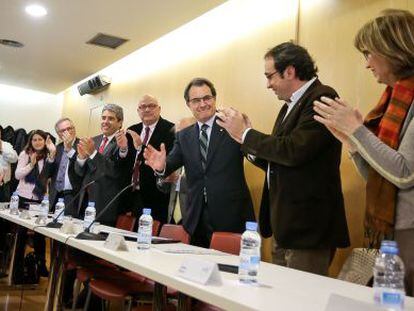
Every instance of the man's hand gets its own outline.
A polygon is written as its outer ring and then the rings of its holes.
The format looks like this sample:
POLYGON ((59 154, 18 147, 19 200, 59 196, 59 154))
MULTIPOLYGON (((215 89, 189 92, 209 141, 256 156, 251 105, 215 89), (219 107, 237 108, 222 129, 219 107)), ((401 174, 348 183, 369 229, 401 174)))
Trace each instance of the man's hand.
POLYGON ((122 129, 121 129, 116 132, 115 137, 117 144, 117 145, 119 148, 124 150, 127 149, 128 143, 126 135, 126 131, 122 129))
POLYGON ((242 137, 244 132, 247 128, 251 128, 251 123, 247 116, 247 115, 241 113, 233 108, 225 108, 220 110, 218 114, 218 118, 216 122, 227 131, 232 138, 237 142, 242 143, 242 137))
POLYGON ((94 141, 90 138, 82 138, 79 143, 78 146, 78 154, 80 159, 84 159, 90 156, 95 150, 95 146, 94 141))
POLYGON ((150 145, 147 146, 144 151, 143 155, 145 160, 145 164, 149 166, 154 170, 161 172, 165 169, 166 161, 166 154, 165 145, 162 143, 160 147, 160 151, 159 151, 150 145))
POLYGON ((140 135, 134 131, 130 130, 127 130, 127 133, 132 137, 134 146, 136 150, 140 147, 142 146, 142 141, 140 135))
POLYGON ((61 138, 63 142, 64 146, 64 150, 67 152, 69 152, 72 148, 75 140, 75 136, 70 134, 70 132, 68 131, 66 131, 61 134, 61 138))
POLYGON ((49 156, 53 159, 56 153, 56 148, 49 135, 48 134, 46 141, 46 148, 47 148, 49 152, 49 156))

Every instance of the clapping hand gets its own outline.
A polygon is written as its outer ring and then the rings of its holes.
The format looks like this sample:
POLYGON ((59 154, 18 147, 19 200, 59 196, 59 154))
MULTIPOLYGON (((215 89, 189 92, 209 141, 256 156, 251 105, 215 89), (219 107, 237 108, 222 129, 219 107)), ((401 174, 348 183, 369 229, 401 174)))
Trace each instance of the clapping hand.
POLYGON ((85 159, 91 155, 95 150, 95 145, 92 139, 90 138, 82 138, 79 142, 77 149, 79 158, 81 159, 85 159))
POLYGON ((153 170, 161 172, 165 169, 166 161, 166 152, 165 145, 162 143, 160 147, 160 151, 159 151, 150 145, 148 145, 146 149, 145 147, 144 153, 143 155, 145 160, 145 164, 151 167, 153 170))
POLYGON ((63 142, 64 146, 64 150, 67 152, 69 152, 72 147, 75 140, 75 136, 73 135, 68 131, 63 131, 65 132, 61 133, 61 138, 63 142))
POLYGON ((138 148, 142 146, 142 141, 140 135, 134 131, 130 130, 127 130, 127 133, 132 137, 134 146, 135 149, 138 150, 138 148))
POLYGON ((221 109, 217 115, 218 117, 216 123, 225 129, 233 139, 239 143, 242 143, 243 134, 247 128, 252 128, 251 122, 247 116, 233 108, 225 108, 221 109))
POLYGON ((46 141, 46 147, 48 150, 49 154, 51 158, 55 158, 54 157, 56 153, 56 148, 54 144, 49 135, 48 134, 46 141))
POLYGON ((128 143, 126 135, 126 131, 122 129, 121 129, 116 132, 115 136, 117 144, 117 146, 121 149, 126 149, 128 145, 128 143))

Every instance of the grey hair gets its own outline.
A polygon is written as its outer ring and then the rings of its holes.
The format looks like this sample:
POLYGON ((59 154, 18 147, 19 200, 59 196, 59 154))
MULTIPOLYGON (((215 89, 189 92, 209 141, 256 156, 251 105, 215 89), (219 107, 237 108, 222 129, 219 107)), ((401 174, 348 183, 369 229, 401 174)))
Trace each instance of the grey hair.
POLYGON ((56 133, 58 133, 58 125, 61 123, 65 121, 69 121, 70 122, 72 127, 74 127, 74 124, 70 118, 67 117, 63 117, 59 119, 55 124, 54 128, 56 133))
POLYGON ((113 112, 118 120, 123 121, 124 119, 123 113, 123 109, 121 106, 114 104, 105 104, 102 110, 102 113, 107 110, 113 112))

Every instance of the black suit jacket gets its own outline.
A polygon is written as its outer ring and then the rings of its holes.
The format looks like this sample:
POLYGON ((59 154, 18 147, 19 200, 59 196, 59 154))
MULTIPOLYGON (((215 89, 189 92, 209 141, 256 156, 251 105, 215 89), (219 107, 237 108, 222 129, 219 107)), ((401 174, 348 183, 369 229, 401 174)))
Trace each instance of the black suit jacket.
MULTIPOLYGON (((77 153, 69 160, 74 162, 74 173, 82 178, 82 187, 91 181, 96 180, 80 197, 79 208, 81 218, 83 215, 85 206, 87 205, 87 201, 95 201, 97 216, 106 205, 125 185, 124 180, 125 169, 123 161, 119 157, 119 149, 117 146, 115 137, 108 144, 101 155, 98 151, 93 159, 87 159, 82 167, 76 161, 77 153)), ((103 224, 114 225, 118 215, 118 211, 119 199, 113 203, 113 204, 98 221, 103 224)), ((93 138, 96 150, 98 150, 104 135, 99 135, 93 138)))
POLYGON ((183 216, 183 225, 190 234, 194 232, 201 216, 203 201, 203 190, 205 186, 207 193, 207 201, 209 218, 213 231, 243 232, 245 228, 245 222, 254 219, 254 213, 250 194, 244 177, 243 155, 240 149, 240 145, 231 138, 224 129, 214 122, 210 137, 206 168, 202 169, 199 141, 199 127, 197 123, 178 132, 173 149, 167 158, 165 176, 184 165, 187 180, 187 195, 185 205, 186 212, 183 216))
MULTIPOLYGON (((162 224, 167 222, 168 205, 169 201, 169 193, 163 193, 157 188, 156 177, 153 170, 142 161, 140 169, 140 192, 142 197, 143 207, 152 209, 152 217, 157 220, 161 221, 162 224)), ((174 123, 171 122, 160 117, 157 123, 149 141, 148 144, 159 150, 161 143, 164 143, 166 148, 167 154, 172 148, 175 140, 174 123)), ((131 180, 133 168, 136 156, 136 151, 131 142, 128 150, 134 150, 134 152, 129 153, 129 168, 130 166, 129 180, 131 180)), ((130 126, 129 129, 134 131, 140 135, 143 129, 143 122, 130 126)), ((143 149, 139 155, 139 156, 143 161, 143 149)))
MULTIPOLYGON (((64 147, 63 143, 59 143, 56 147, 56 153, 55 160, 48 168, 47 174, 47 178, 50 178, 49 199, 51 210, 54 210, 55 205, 57 202, 57 195, 58 193, 55 187, 56 183, 56 180, 63 152, 64 152, 64 147)), ((68 172, 69 180, 72 186, 73 193, 75 194, 79 191, 81 183, 81 177, 74 173, 74 163, 69 160, 68 167, 68 172), (72 171, 72 173, 69 172, 72 171)), ((65 214, 77 217, 77 203, 75 202, 71 207, 67 207, 68 209, 65 214)), ((79 141, 76 137, 73 148, 75 149, 79 141)))
POLYGON ((337 93, 331 88, 322 84, 317 79, 306 91, 283 122, 281 113, 278 117, 271 135, 267 135, 252 129, 247 133, 242 147, 243 151, 257 157, 255 164, 267 171, 269 162, 270 168, 269 174, 270 186, 265 181, 260 212, 260 225, 262 236, 269 237, 273 233, 278 245, 283 248, 294 249, 307 249, 341 247, 349 247, 349 239, 344 206, 339 169, 341 153, 341 145, 323 125, 314 120, 313 101, 323 96, 336 97, 337 93))

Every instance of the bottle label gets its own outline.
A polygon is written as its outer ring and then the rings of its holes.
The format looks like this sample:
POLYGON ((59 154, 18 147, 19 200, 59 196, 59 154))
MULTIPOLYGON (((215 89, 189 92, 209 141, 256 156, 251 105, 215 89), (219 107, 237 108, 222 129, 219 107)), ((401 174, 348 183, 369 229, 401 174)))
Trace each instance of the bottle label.
POLYGON ((384 291, 381 296, 381 303, 384 305, 402 305, 404 300, 403 298, 403 294, 400 292, 394 292, 384 291))

